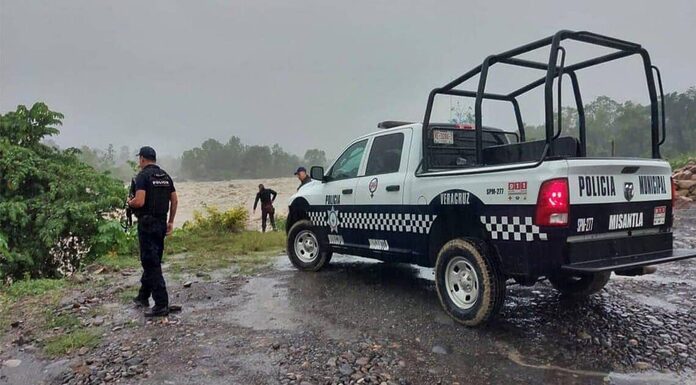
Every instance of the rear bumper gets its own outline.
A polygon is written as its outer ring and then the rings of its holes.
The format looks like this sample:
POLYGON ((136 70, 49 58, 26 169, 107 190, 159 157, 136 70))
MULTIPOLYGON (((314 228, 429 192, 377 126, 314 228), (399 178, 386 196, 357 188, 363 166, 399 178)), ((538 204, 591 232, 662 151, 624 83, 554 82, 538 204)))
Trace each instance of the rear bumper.
POLYGON ((696 257, 696 249, 674 249, 640 254, 582 262, 580 262, 560 266, 563 271, 581 273, 589 273, 619 270, 669 262, 696 257))

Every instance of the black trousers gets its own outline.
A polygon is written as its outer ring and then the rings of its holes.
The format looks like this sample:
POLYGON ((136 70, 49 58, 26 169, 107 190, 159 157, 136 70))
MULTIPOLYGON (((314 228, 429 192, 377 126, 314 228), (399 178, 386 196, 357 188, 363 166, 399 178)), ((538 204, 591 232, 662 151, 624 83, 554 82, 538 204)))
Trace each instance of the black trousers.
POLYGON ((274 215, 275 211, 273 206, 272 205, 268 205, 266 206, 262 206, 261 215, 262 213, 262 231, 264 232, 266 231, 267 217, 270 217, 270 221, 272 229, 275 230, 276 228, 274 215))
POLYGON ((140 249, 140 256, 143 272, 141 279, 141 287, 139 291, 139 298, 148 300, 151 295, 157 307, 165 307, 169 305, 165 281, 162 272, 161 266, 167 225, 165 220, 158 219, 149 216, 138 219, 138 234, 140 249))

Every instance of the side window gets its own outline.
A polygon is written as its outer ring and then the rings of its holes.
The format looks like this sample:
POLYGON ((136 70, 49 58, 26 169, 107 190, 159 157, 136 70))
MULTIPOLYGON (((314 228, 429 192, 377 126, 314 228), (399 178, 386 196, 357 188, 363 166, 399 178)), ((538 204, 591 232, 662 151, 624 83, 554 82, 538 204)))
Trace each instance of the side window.
POLYGON ((330 180, 337 180, 357 177, 364 151, 367 143, 367 139, 355 143, 348 148, 337 160, 329 173, 330 180))
POLYGON ((399 172, 404 139, 404 133, 396 133, 387 135, 379 136, 374 138, 367 164, 365 176, 399 172))

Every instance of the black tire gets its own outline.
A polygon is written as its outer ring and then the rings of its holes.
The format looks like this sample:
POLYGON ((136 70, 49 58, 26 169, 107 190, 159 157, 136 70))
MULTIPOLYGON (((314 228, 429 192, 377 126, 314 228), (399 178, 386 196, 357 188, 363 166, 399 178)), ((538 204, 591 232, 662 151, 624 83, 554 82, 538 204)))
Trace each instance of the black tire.
POLYGON ((287 250, 288 256, 291 262, 297 269, 305 271, 317 271, 324 267, 329 261, 331 253, 327 242, 318 234, 314 230, 309 220, 300 220, 294 224, 288 232, 287 241, 287 250), (315 248, 307 247, 295 247, 295 243, 300 241, 300 237, 305 237, 309 244, 304 245, 314 244, 315 248), (316 255, 313 251, 316 250, 316 255), (306 250, 312 250, 311 252, 306 250))
POLYGON ((577 299, 583 299, 602 290, 609 280, 612 272, 601 272, 599 273, 595 273, 579 275, 563 274, 554 275, 549 277, 548 278, 553 287, 561 293, 566 296, 577 299))
POLYGON ((479 326, 493 319, 499 312, 504 302, 506 293, 505 279, 495 261, 491 256, 487 254, 485 246, 475 241, 466 239, 455 239, 448 242, 443 246, 438 254, 435 269, 437 293, 441 304, 446 313, 456 321, 467 326, 479 326), (463 276, 461 282, 453 283, 446 278, 449 270, 463 276), (467 297, 468 289, 478 294, 467 297), (463 265, 467 268, 457 270, 459 265, 463 265), (471 283, 467 283, 466 278, 472 278, 471 283), (475 277, 467 273, 475 272, 475 277), (462 301, 472 301, 469 303, 462 303, 462 301))

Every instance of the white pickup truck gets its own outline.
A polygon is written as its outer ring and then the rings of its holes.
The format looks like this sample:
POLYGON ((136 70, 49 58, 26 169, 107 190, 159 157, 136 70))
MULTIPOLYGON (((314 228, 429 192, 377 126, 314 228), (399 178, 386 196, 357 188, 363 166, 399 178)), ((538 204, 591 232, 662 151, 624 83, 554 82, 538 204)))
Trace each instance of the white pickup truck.
POLYGON ((674 192, 669 164, 660 158, 659 147, 664 140, 664 117, 660 125, 658 100, 654 74, 659 72, 640 45, 587 32, 561 31, 551 37, 487 58, 483 64, 443 87, 431 91, 423 123, 382 122, 379 131, 354 139, 325 173, 322 167, 311 167, 312 182, 303 186, 290 200, 287 249, 292 264, 302 270, 317 271, 328 263, 333 252, 434 267, 438 296, 445 311, 456 320, 471 327, 493 318, 504 302, 508 279, 529 286, 546 277, 556 289, 569 296, 584 297, 602 289, 612 273, 638 276, 652 270, 648 266, 696 256, 695 250, 675 250, 672 246, 672 212, 674 192), (586 156, 585 124, 575 71, 631 55, 642 56, 651 102, 652 158, 594 158, 586 156), (546 72, 546 77, 506 94, 485 93, 488 68, 495 64, 509 64, 546 72), (546 139, 527 141, 516 97, 543 84, 546 88, 546 139), (430 123, 434 96, 442 94, 476 98, 475 125, 430 123), (571 80, 578 110, 578 138, 561 134, 554 110, 554 81, 567 75, 571 80), (511 132, 481 126, 481 102, 490 99, 510 102, 518 119, 517 131, 511 132), (564 63, 565 51, 561 43, 568 39, 612 48, 615 52, 570 65, 564 63), (550 46, 548 64, 517 58, 523 53, 550 46), (455 87, 478 74, 478 91, 463 91, 455 87))

